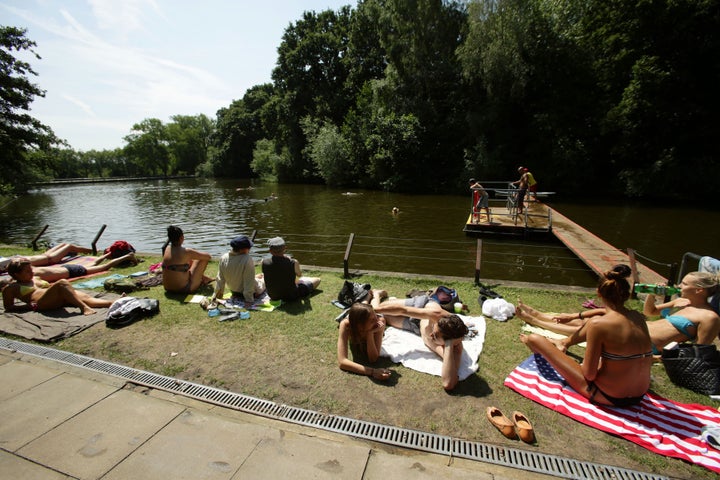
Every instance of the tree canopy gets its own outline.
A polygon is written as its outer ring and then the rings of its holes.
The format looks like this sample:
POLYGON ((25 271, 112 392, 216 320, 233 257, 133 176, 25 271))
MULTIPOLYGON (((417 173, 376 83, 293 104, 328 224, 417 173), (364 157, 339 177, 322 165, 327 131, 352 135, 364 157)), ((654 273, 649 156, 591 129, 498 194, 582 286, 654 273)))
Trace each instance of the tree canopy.
MULTIPOLYGON (((22 131, 7 134, 10 117, 3 106, 3 142, 11 147, 4 155, 17 166, 27 156, 44 176, 69 175, 71 170, 91 175, 198 173, 211 176, 272 178, 282 182, 316 182, 336 186, 430 193, 460 192, 469 177, 496 180, 514 179, 518 165, 530 166, 543 189, 585 196, 602 196, 711 198, 713 187, 701 188, 718 168, 720 115, 717 109, 720 79, 720 4, 715 0, 570 0, 563 2, 544 0, 360 0, 355 7, 307 13, 287 27, 282 38, 271 83, 254 86, 215 114, 217 118, 174 116, 167 125, 158 119, 145 119, 134 126, 125 148, 110 152, 73 152, 47 148, 52 132, 25 117, 22 131), (29 157, 26 153, 45 148, 29 157)), ((9 48, 33 48, 21 29, 3 29, 3 62, 14 75, 0 74, 3 101, 20 110, 42 91, 26 80, 31 67, 8 56, 9 48), (3 93, 19 84, 19 98, 3 93)))

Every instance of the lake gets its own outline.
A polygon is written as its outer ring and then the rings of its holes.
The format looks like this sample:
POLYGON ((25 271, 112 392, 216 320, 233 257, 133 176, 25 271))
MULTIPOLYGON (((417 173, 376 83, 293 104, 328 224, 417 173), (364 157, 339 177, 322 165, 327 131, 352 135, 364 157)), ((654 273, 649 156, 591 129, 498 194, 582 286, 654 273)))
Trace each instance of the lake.
MULTIPOLYGON (((350 235, 355 235, 349 266, 352 271, 374 270, 475 277, 476 240, 462 231, 470 206, 470 193, 453 196, 412 195, 360 190, 345 191, 316 185, 288 185, 245 180, 177 179, 45 186, 0 207, 0 242, 29 244, 46 224, 50 226, 39 241, 53 244, 66 241, 89 246, 103 224, 107 226, 96 246, 102 250, 115 240, 128 240, 138 251, 160 253, 169 224, 179 225, 186 234, 186 245, 218 256, 229 249, 229 241, 235 236, 257 231, 255 257, 267 256, 266 239, 279 235, 285 237, 289 252, 306 265, 341 267, 350 235), (400 209, 397 215, 392 214, 392 207, 400 209)), ((645 205, 637 203, 557 202, 548 200, 549 205, 618 248, 634 248, 651 268, 667 275, 669 263, 679 262, 685 252, 720 257, 718 242, 720 211, 666 205, 645 205)), ((557 240, 541 241, 503 238, 483 238, 481 278, 594 287, 596 276, 557 240)))

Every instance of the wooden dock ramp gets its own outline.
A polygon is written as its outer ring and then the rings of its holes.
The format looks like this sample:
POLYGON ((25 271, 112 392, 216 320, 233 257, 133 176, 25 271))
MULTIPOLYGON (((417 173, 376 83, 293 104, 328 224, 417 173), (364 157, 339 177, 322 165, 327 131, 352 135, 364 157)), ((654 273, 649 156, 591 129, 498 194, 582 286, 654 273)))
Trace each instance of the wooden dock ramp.
MULTIPOLYGON (((621 263, 630 265, 630 258, 627 254, 601 239, 589 231, 575 223, 557 211, 553 209, 552 214, 552 233, 568 248, 590 268, 599 275, 611 269, 615 265, 621 263)), ((639 278, 637 282, 654 284, 667 283, 667 278, 637 261, 636 266, 639 278)))

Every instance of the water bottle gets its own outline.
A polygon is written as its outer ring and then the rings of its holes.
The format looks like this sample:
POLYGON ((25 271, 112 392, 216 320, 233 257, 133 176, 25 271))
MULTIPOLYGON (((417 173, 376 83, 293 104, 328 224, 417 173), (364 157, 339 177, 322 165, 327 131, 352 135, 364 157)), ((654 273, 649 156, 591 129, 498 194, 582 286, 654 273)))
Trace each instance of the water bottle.
POLYGON ((669 296, 676 295, 680 293, 680 289, 678 287, 661 285, 650 284, 636 283, 634 286, 634 292, 637 293, 653 294, 663 296, 669 296))

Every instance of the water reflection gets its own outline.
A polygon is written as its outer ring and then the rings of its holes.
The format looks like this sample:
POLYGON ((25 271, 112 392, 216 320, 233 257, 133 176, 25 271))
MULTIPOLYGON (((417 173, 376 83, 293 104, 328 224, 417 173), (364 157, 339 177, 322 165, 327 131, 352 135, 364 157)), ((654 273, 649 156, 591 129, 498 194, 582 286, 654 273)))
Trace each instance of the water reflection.
MULTIPOLYGON (((403 272, 474 277, 477 241, 461 232, 469 209, 469 195, 447 196, 408 195, 369 191, 346 192, 315 185, 286 185, 255 183, 245 181, 188 179, 58 186, 44 188, 22 197, 0 209, 0 240, 10 243, 29 243, 46 224, 51 225, 42 239, 52 243, 67 241, 89 244, 104 223, 108 226, 97 245, 101 249, 118 239, 126 239, 141 251, 159 252, 166 238, 166 225, 177 224, 185 231, 188 246, 208 251, 217 256, 227 250, 229 240, 240 233, 258 232, 258 241, 253 253, 259 257, 268 253, 263 240, 278 235, 285 236, 290 251, 304 264, 340 267, 350 234, 356 234, 350 262, 351 269, 399 271, 403 272), (392 207, 398 207, 401 212, 393 216, 392 207)), ((633 247, 644 254, 664 262, 678 261, 686 250, 718 257, 716 242, 720 213, 695 210, 621 205, 566 204, 551 204, 566 215, 619 248, 633 247), (706 232, 699 236, 677 235, 674 231, 706 232)), ((513 239, 484 239, 482 253, 482 278, 593 286, 596 278, 576 257, 556 241, 539 242, 513 239)))

